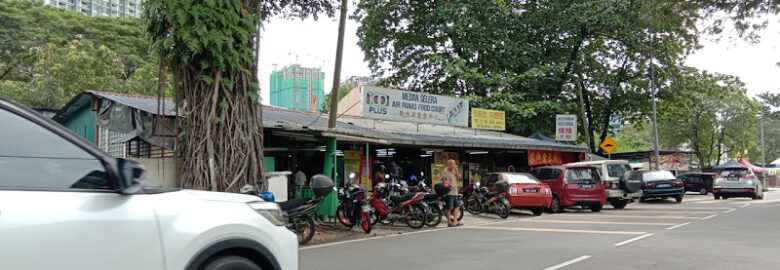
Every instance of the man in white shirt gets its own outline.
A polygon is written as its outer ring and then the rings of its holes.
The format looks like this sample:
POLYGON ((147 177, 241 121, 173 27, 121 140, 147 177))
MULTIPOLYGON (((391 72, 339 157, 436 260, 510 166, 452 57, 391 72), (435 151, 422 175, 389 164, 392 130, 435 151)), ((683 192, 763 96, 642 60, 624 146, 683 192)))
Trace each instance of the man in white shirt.
POLYGON ((307 180, 306 175, 302 170, 298 169, 296 173, 295 174, 296 193, 296 197, 300 198, 301 196, 301 188, 305 186, 306 180, 307 180))

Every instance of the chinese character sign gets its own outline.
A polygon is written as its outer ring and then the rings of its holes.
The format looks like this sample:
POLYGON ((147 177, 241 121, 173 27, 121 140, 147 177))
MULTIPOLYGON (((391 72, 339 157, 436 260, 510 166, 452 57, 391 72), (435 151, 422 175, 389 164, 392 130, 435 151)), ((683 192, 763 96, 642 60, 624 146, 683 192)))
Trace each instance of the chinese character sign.
POLYGON ((504 131, 505 129, 505 111, 482 109, 476 108, 472 108, 472 128, 479 129, 499 130, 504 131))
POLYGON ((576 115, 556 115, 556 140, 561 141, 576 141, 577 137, 577 120, 576 115))
POLYGON ((563 164, 563 160, 561 152, 557 151, 535 150, 528 150, 528 161, 530 166, 543 165, 558 165, 563 164))
POLYGON ((461 126, 468 127, 469 100, 447 96, 435 95, 425 93, 405 91, 371 86, 362 86, 362 116, 366 118, 434 124, 461 126))

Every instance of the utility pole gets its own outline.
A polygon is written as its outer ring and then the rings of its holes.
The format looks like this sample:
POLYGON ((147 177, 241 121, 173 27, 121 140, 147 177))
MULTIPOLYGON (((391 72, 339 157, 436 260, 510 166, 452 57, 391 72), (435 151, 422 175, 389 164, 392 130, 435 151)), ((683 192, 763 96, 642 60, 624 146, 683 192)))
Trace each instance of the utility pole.
POLYGON ((654 33, 651 32, 652 35, 650 47, 650 65, 649 69, 650 73, 650 82, 652 97, 651 95, 652 101, 653 125, 654 136, 653 137, 653 147, 655 162, 654 160, 655 170, 660 170, 659 144, 659 139, 657 117, 656 92, 654 80, 654 66, 653 62, 654 56, 654 33))
MULTIPOLYGON (((765 151, 764 130, 764 126, 763 124, 764 118, 762 114, 759 120, 760 120, 760 135, 761 145, 762 163, 762 167, 765 168, 767 167, 766 160, 765 151)), ((763 181, 763 187, 766 187, 766 172, 765 172, 762 177, 763 181)))
MULTIPOLYGON (((331 100, 329 115, 328 129, 335 132, 336 126, 338 103, 338 90, 340 82, 340 76, 342 60, 344 33, 345 24, 347 9, 347 0, 342 0, 341 5, 337 47, 333 78, 333 83, 331 93, 331 100)), ((326 148, 326 157, 324 167, 324 174, 336 179, 333 166, 334 162, 330 159, 335 159, 336 145, 336 137, 328 137, 326 148)))

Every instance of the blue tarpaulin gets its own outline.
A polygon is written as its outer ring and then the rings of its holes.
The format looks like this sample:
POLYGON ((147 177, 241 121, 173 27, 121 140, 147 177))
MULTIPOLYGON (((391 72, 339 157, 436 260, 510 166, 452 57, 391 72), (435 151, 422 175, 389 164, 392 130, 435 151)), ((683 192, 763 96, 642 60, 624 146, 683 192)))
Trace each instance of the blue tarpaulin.
POLYGON ((713 167, 713 169, 718 170, 727 170, 744 169, 748 169, 745 166, 733 160, 730 160, 730 161, 722 165, 717 166, 713 167))

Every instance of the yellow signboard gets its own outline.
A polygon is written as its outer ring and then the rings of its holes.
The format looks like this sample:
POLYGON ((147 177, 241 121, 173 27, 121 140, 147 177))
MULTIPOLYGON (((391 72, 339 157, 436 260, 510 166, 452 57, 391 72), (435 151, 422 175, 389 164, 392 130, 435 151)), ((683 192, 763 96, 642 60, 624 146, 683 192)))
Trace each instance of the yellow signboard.
POLYGON ((602 143, 600 146, 605 152, 609 153, 613 152, 616 148, 617 147, 617 143, 609 137, 607 137, 602 143))
POLYGON ((505 118, 505 113, 504 111, 484 109, 472 108, 472 128, 480 129, 499 130, 503 131, 506 129, 505 118))

